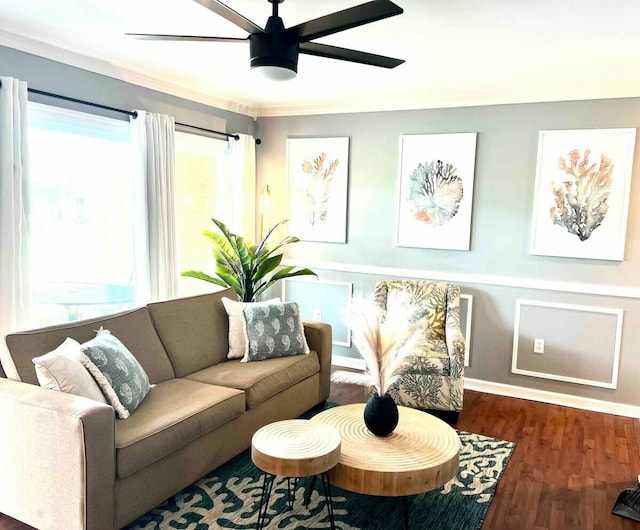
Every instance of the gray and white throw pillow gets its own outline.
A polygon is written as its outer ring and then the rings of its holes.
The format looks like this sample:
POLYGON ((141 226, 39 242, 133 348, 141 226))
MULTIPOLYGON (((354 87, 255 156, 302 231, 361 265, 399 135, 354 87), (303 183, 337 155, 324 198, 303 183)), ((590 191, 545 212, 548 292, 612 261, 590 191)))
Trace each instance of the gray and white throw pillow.
POLYGON ((228 337, 229 349, 227 359, 241 359, 246 355, 247 345, 243 308, 251 305, 281 302, 280 298, 275 298, 267 300, 263 302, 243 302, 230 299, 222 296, 221 300, 228 315, 229 323, 229 332, 228 337))
POLYGON ((93 339, 81 345, 81 349, 84 354, 82 362, 94 378, 109 402, 114 408, 120 419, 126 419, 140 404, 149 392, 150 386, 147 374, 131 352, 117 338, 107 331, 101 329, 93 339))
POLYGON ((257 361, 271 358, 297 355, 310 353, 306 340, 298 304, 294 302, 281 303, 265 304, 244 307, 243 311, 247 341, 247 347, 242 362, 257 361))

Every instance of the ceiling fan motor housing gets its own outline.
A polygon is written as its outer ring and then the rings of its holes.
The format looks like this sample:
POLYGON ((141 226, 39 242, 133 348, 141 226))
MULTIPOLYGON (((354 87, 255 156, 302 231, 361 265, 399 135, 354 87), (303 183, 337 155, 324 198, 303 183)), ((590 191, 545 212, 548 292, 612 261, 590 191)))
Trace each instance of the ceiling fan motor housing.
POLYGON ((249 35, 250 46, 251 68, 266 66, 275 66, 285 68, 294 72, 297 72, 299 44, 295 36, 290 34, 284 30, 284 25, 282 19, 277 16, 271 16, 268 21, 264 33, 254 33, 249 35))

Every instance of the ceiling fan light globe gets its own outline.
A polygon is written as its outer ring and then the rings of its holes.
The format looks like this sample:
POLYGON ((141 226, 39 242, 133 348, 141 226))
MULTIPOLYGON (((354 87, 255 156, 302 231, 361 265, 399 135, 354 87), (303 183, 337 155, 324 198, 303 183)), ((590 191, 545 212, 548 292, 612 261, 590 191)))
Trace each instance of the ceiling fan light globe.
POLYGON ((262 77, 269 80, 276 81, 288 81, 295 78, 297 74, 297 72, 286 67, 269 65, 265 65, 263 66, 257 66, 252 68, 252 70, 262 77))

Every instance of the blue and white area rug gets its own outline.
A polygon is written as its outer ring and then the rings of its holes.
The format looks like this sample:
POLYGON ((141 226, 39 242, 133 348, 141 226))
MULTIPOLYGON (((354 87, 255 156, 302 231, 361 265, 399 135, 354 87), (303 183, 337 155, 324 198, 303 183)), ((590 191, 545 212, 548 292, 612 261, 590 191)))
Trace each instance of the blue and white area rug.
MULTIPOLYGON (((132 523, 127 529, 164 530, 255 529, 262 485, 261 473, 251 462, 250 451, 246 451, 132 523)), ((457 430, 462 443, 458 475, 440 489, 410 497, 410 529, 475 530, 481 528, 498 483, 515 447, 514 443, 457 430)), ((332 487, 336 529, 390 530, 403 528, 403 499, 367 496, 332 487)), ((300 479, 297 484, 293 509, 287 507, 287 480, 278 478, 274 484, 268 511, 269 529, 327 529, 330 525, 320 481, 316 484, 308 507, 304 507, 304 493, 311 484, 311 479, 300 479)))

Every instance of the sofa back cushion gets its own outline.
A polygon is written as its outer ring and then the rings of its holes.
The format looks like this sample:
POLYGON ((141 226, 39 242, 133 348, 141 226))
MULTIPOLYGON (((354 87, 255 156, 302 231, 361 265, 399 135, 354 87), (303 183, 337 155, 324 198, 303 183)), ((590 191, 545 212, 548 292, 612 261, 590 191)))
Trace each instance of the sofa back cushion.
POLYGON ((227 314, 221 301, 222 297, 235 298, 235 293, 231 288, 219 292, 147 304, 157 331, 172 362, 176 377, 182 377, 226 360, 228 349, 228 337, 229 327, 227 314))
POLYGON ((32 358, 42 355, 55 349, 69 336, 82 344, 94 338, 99 327, 109 330, 132 352, 147 374, 152 385, 175 377, 171 362, 154 328, 148 309, 144 307, 131 311, 34 330, 14 333, 7 335, 6 342, 19 375, 22 381, 38 385, 35 369, 32 358))

